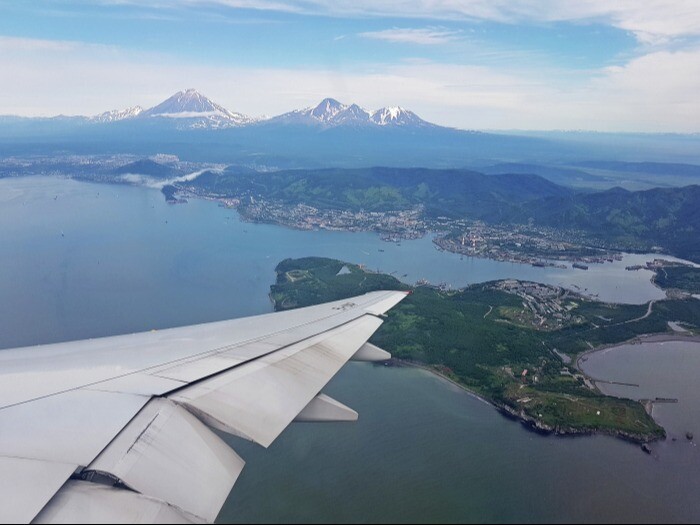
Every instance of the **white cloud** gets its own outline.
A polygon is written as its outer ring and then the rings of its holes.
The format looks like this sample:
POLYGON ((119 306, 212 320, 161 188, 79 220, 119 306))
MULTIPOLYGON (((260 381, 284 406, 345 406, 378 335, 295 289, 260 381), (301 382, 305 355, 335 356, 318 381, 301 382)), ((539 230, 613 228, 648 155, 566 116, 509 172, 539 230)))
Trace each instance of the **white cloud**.
MULTIPOLYGON (((660 39, 700 35, 700 2, 696 0, 161 0, 148 5, 158 7, 220 5, 228 7, 281 11, 314 15, 347 16, 379 16, 444 20, 467 19, 487 20, 507 23, 568 21, 573 22, 585 22, 598 21, 632 32, 642 41, 660 42, 660 39)), ((140 2, 124 0, 105 0, 106 3, 132 3, 137 6, 140 2)))
POLYGON ((441 28, 432 28, 395 28, 384 30, 360 33, 359 36, 366 38, 386 41, 394 43, 405 43, 423 45, 437 45, 452 42, 461 38, 461 32, 448 30, 441 28))
POLYGON ((77 48, 85 45, 78 42, 68 41, 47 40, 0 36, 0 52, 26 52, 49 51, 72 51, 77 48))
POLYGON ((492 67, 439 64, 423 61, 369 65, 342 72, 323 69, 271 68, 208 66, 180 61, 170 56, 138 53, 110 47, 70 42, 4 38, 0 39, 0 69, 3 73, 3 88, 0 92, 0 114, 46 115, 59 114, 95 114, 113 108, 155 105, 176 91, 193 86, 228 108, 251 115, 275 114, 316 103, 326 95, 372 108, 397 104, 412 109, 424 118, 444 125, 474 129, 570 129, 689 132, 700 132, 700 104, 696 101, 700 88, 700 48, 675 52, 659 51, 631 60, 626 65, 593 71, 504 69, 492 67))

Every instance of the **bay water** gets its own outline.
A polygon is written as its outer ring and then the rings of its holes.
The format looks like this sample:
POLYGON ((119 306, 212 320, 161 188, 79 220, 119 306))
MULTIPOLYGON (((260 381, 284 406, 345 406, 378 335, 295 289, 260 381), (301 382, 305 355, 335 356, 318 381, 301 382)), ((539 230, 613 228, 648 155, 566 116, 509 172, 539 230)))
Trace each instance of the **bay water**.
MULTIPOLYGON (((268 449, 226 436, 248 463, 219 517, 219 522, 355 522, 378 521, 461 522, 700 521, 700 471, 694 446, 687 439, 655 444, 649 457, 636 446, 608 437, 561 438, 540 436, 501 416, 489 405, 423 370, 350 363, 331 383, 326 392, 359 411, 361 420, 354 424, 294 424, 268 449)), ((268 295, 276 264, 284 258, 313 255, 335 257, 390 273, 409 283, 423 278, 456 286, 502 278, 526 279, 584 289, 606 300, 641 303, 664 295, 649 282, 650 272, 626 272, 623 266, 643 262, 654 256, 628 255, 620 262, 592 267, 587 271, 546 268, 468 258, 435 250, 429 237, 399 245, 382 242, 374 233, 312 232, 242 222, 235 211, 196 199, 185 205, 167 205, 159 192, 142 188, 94 184, 53 177, 0 179, 0 349, 132 332, 252 315, 272 311, 268 295)), ((668 380, 680 381, 693 392, 700 362, 668 358, 668 380), (673 375, 674 366, 688 368, 688 374, 673 375)), ((613 380, 636 357, 631 354, 602 370, 613 380)), ((669 418, 676 435, 688 426, 694 411, 669 418)), ((657 362, 639 361, 640 373, 657 362)))

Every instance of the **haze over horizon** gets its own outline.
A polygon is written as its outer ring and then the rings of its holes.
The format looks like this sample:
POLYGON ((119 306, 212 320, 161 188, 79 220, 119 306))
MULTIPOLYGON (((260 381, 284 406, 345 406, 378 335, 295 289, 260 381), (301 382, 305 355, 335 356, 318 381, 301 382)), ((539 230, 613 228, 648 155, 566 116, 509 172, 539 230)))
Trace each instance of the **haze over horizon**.
POLYGON ((253 116, 274 115, 314 105, 325 96, 369 108, 400 106, 410 109, 431 123, 465 129, 563 129, 641 132, 699 132, 700 109, 695 96, 700 90, 700 11, 693 1, 617 2, 614 7, 603 1, 569 2, 500 1, 416 2, 389 0, 378 2, 309 2, 253 0, 162 0, 148 7, 126 0, 36 2, 19 4, 0 0, 0 64, 5 80, 0 98, 0 113, 26 116, 89 115, 136 105, 151 107, 178 91, 192 86, 229 110, 253 116))

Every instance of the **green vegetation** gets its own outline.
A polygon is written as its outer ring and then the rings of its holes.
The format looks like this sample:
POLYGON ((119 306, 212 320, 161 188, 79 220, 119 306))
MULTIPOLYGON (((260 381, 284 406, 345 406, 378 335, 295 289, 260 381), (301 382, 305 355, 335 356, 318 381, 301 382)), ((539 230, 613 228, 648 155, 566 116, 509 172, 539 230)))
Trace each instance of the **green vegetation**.
POLYGON ((530 217, 538 224, 557 227, 573 228, 587 232, 593 237, 609 245, 632 249, 647 250, 654 245, 662 247, 674 255, 695 261, 700 261, 700 215, 697 211, 700 200, 700 186, 695 185, 682 188, 659 188, 643 191, 631 192, 618 188, 602 192, 587 194, 578 194, 571 197, 554 197, 544 199, 540 204, 524 209, 517 220, 522 221, 530 217))
POLYGON ((114 174, 135 174, 146 175, 158 178, 166 178, 173 177, 178 175, 178 171, 173 168, 153 161, 149 159, 143 159, 130 163, 115 169, 114 174))
POLYGON ((301 259, 285 259, 276 267, 277 281, 271 288, 270 296, 277 310, 282 310, 307 306, 340 299, 378 290, 407 290, 411 288, 390 275, 366 272, 357 265, 346 264, 340 261, 324 258, 310 257, 301 259), (345 266, 350 273, 340 272, 345 266))
POLYGON ((582 232, 581 243, 637 251, 647 251, 658 245, 673 255, 700 262, 700 215, 696 211, 700 202, 700 185, 681 188, 661 188, 632 192, 617 188, 606 191, 591 193, 578 192, 553 183, 539 176, 525 173, 490 175, 459 169, 389 168, 290 170, 267 173, 259 173, 232 167, 221 174, 208 172, 188 184, 200 190, 208 191, 218 195, 267 199, 292 205, 303 204, 323 210, 339 210, 381 212, 411 209, 421 206, 427 220, 439 218, 481 220, 491 224, 526 224, 582 232))
POLYGON ((700 268, 697 268, 685 265, 675 265, 671 266, 667 266, 657 269, 654 281, 659 286, 664 289, 679 289, 692 294, 700 294, 700 268))
POLYGON ((694 299, 686 300, 670 300, 654 302, 652 312, 648 317, 644 317, 648 305, 604 305, 600 303, 583 303, 581 311, 586 317, 586 322, 578 326, 567 327, 559 331, 548 334, 547 343, 558 350, 570 354, 576 354, 599 346, 615 344, 630 340, 640 335, 656 333, 664 333, 668 331, 668 321, 678 321, 691 328, 696 327, 700 316, 700 302, 694 299), (609 323, 598 317, 613 318, 609 323), (600 314, 590 315, 599 310, 600 314), (627 323, 624 318, 629 318, 627 323))
MULTIPOLYGON (((667 320, 676 320, 691 324, 700 319, 700 302, 678 300, 657 302, 647 317, 648 305, 610 305, 575 296, 566 304, 576 312, 570 323, 558 330, 541 330, 529 323, 521 297, 495 288, 495 283, 483 283, 458 291, 447 292, 428 287, 419 287, 388 314, 387 320, 373 338, 373 342, 391 352, 396 358, 428 366, 489 400, 506 411, 544 430, 568 433, 606 432, 638 441, 652 440, 664 436, 664 431, 647 415, 641 403, 602 395, 588 388, 579 372, 564 365, 553 349, 573 355, 600 345, 623 342, 641 334, 667 331, 667 320)), ((305 306, 348 297, 379 289, 404 290, 410 288, 391 276, 364 271, 360 266, 322 258, 284 260, 277 268, 278 279, 270 292, 278 310, 305 306)))
POLYGON ((205 173, 190 184, 223 195, 251 195, 265 199, 272 199, 293 205, 301 203, 323 209, 361 210, 378 212, 408 209, 420 205, 424 206, 427 217, 447 216, 457 218, 498 220, 515 213, 519 204, 541 198, 571 195, 571 190, 552 183, 536 175, 489 175, 467 170, 445 170, 385 168, 360 169, 287 170, 270 173, 251 173, 233 169, 222 174, 205 173))

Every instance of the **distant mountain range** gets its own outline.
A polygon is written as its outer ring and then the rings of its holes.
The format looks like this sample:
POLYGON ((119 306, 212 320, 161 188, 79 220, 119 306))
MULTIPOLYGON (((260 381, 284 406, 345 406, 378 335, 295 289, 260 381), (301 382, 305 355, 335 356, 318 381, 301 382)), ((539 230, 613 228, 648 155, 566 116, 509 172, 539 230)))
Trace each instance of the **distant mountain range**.
POLYGON ((117 110, 107 111, 98 115, 86 118, 89 120, 100 123, 108 123, 136 117, 142 114, 144 110, 141 106, 135 106, 133 107, 121 110, 117 110))
POLYGON ((216 103, 193 88, 176 93, 156 106, 146 109, 140 106, 108 111, 93 116, 71 117, 61 116, 31 120, 70 120, 76 122, 103 124, 126 121, 139 122, 148 119, 158 119, 162 122, 169 122, 175 129, 221 129, 254 125, 302 125, 323 128, 331 128, 341 126, 358 127, 369 126, 415 128, 440 127, 423 120, 411 111, 397 106, 383 108, 376 110, 367 110, 356 104, 346 105, 332 98, 326 98, 316 106, 293 111, 269 118, 253 118, 240 113, 231 111, 216 103))
POLYGON ((316 106, 290 112, 268 119, 265 123, 274 124, 309 125, 322 127, 351 126, 394 126, 408 128, 412 127, 416 128, 439 127, 422 119, 412 112, 400 107, 387 107, 372 111, 367 110, 355 104, 345 105, 332 98, 326 98, 316 106))
MULTIPOLYGON (((700 136, 599 134, 592 140, 588 135, 554 134, 536 136, 457 129, 427 122, 410 110, 399 107, 388 107, 372 110, 326 98, 317 105, 267 118, 255 118, 224 108, 192 88, 175 94, 159 104, 149 108, 139 106, 109 111, 93 116, 62 116, 47 118, 0 116, 0 157, 32 155, 55 155, 134 154, 139 155, 172 154, 189 161, 234 164, 269 170, 304 168, 391 166, 400 167, 461 168, 492 166, 499 173, 516 163, 524 165, 516 171, 540 172, 539 167, 557 165, 576 169, 578 185, 606 185, 611 173, 587 175, 589 169, 576 167, 575 163, 597 161, 700 163, 700 136)), ((571 179, 572 171, 548 170, 547 176, 558 183, 571 179)), ((666 182, 672 185, 689 182, 686 176, 666 182)))

